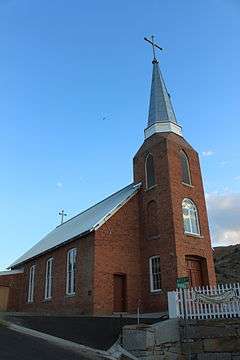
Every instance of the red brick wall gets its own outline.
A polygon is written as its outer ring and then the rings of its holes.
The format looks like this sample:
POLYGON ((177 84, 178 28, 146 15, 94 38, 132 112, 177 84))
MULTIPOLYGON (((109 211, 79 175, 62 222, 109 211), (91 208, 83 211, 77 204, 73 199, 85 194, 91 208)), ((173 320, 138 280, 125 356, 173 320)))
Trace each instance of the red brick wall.
MULTIPOLYGON (((99 228, 93 233, 83 238, 73 241, 26 264, 24 270, 20 311, 35 311, 51 313, 69 312, 79 314, 111 314, 114 309, 114 287, 113 282, 114 274, 125 274, 127 282, 126 296, 128 312, 136 312, 138 299, 141 299, 141 311, 158 311, 165 310, 167 306, 166 297, 166 292, 176 288, 176 277, 187 276, 186 261, 186 256, 199 256, 205 259, 205 283, 215 284, 215 274, 211 248, 206 208, 198 156, 192 147, 182 138, 172 133, 161 133, 153 136, 146 140, 134 158, 134 179, 136 183, 141 181, 143 185, 139 193, 134 196, 99 228), (186 236, 183 229, 182 200, 186 197, 192 199, 198 208, 201 231, 201 237, 186 236), (77 269, 76 292, 74 296, 66 296, 66 273, 67 251, 73 247, 77 247, 77 269), (162 292, 158 293, 150 293, 149 268, 149 257, 159 255, 161 259, 162 292), (50 257, 54 257, 53 270, 53 296, 51 300, 44 300, 45 273, 46 262, 50 257), (149 152, 154 156, 156 184, 152 189, 146 190, 145 181, 145 158, 149 152), (181 163, 179 153, 183 149, 189 158, 193 186, 183 185, 181 179, 181 163), (29 269, 34 263, 36 267, 34 303, 27 304, 27 296, 29 269), (150 201, 155 201, 154 210, 151 204, 149 209, 150 201), (154 233, 148 228, 154 226, 154 233)), ((12 307, 16 306, 12 298, 12 307)))
POLYGON ((10 311, 18 311, 20 308, 20 299, 22 295, 23 278, 23 274, 21 273, 17 273, 19 274, 4 275, 0 275, 0 286, 5 286, 9 287, 9 291, 8 306, 7 310, 10 311))
POLYGON ((138 300, 141 296, 141 279, 140 258, 139 235, 139 226, 138 195, 135 195, 121 208, 102 226, 96 231, 95 236, 94 289, 94 314, 112 314, 114 299, 113 294, 114 290, 113 283, 113 274, 118 273, 126 274, 127 286, 127 312, 136 312, 137 304, 138 300))
POLYGON ((88 314, 92 313, 92 281, 93 251, 94 235, 93 233, 85 237, 71 242, 62 247, 58 248, 53 251, 43 255, 33 261, 28 262, 25 266, 24 271, 24 288, 20 310, 22 311, 51 313, 52 312, 58 313, 60 312, 65 313, 88 314), (76 295, 66 295, 66 278, 67 252, 72 248, 77 248, 76 290, 76 295), (46 261, 51 257, 53 257, 53 295, 51 300, 44 300, 45 278, 46 261), (35 264, 36 266, 34 296, 34 303, 27 303, 28 284, 29 272, 30 267, 35 264))
POLYGON ((134 179, 136 183, 142 181, 143 187, 140 196, 141 235, 140 239, 141 245, 141 254, 143 294, 144 307, 146 311, 158 311, 166 308, 166 291, 171 290, 176 288, 176 278, 182 276, 186 276, 186 261, 185 256, 190 255, 197 255, 206 259, 207 263, 207 269, 205 269, 205 283, 215 284, 215 275, 210 240, 207 216, 201 175, 197 153, 194 150, 184 139, 179 136, 172 133, 161 133, 152 136, 146 140, 134 158, 134 179), (185 197, 191 198, 196 204, 198 208, 201 230, 201 237, 190 237, 185 235, 183 230, 182 201, 185 197), (159 255, 161 259, 162 292, 158 293, 151 293, 149 287, 149 257, 159 255), (159 236, 149 237, 147 233, 147 206, 152 199, 156 201, 158 206, 159 236), (181 165, 179 152, 183 149, 189 157, 193 188, 182 184, 181 169, 181 165), (148 153, 153 154, 155 169, 156 185, 152 188, 147 190, 145 180, 145 159, 148 153))
POLYGON ((203 186, 200 166, 198 154, 188 145, 184 139, 174 134, 170 134, 168 137, 168 151, 169 161, 172 165, 170 168, 170 177, 172 198, 174 222, 175 224, 175 233, 176 251, 178 255, 177 260, 178 276, 187 276, 185 258, 186 255, 198 256, 206 259, 207 265, 207 269, 205 272, 205 284, 216 285, 216 280, 215 271, 212 253, 211 243, 206 206, 203 186), (178 215, 182 210, 182 202, 183 198, 190 198, 195 204, 197 206, 199 219, 201 236, 199 237, 191 236, 184 234, 183 225, 183 217, 178 215), (181 165, 179 159, 179 154, 182 148, 188 156, 192 180, 192 186, 190 187, 183 184, 179 186, 179 182, 181 182, 181 165))

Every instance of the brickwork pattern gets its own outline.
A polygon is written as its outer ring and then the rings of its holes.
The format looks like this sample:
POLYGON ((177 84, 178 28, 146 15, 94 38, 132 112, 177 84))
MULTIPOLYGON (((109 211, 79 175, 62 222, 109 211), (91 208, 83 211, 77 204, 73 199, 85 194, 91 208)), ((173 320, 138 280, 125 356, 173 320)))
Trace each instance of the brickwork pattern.
POLYGON ((113 274, 125 274, 127 283, 126 296, 127 303, 126 310, 129 312, 136 312, 138 299, 141 299, 141 277, 140 258, 139 235, 139 222, 138 199, 138 195, 135 195, 120 209, 101 227, 96 231, 95 238, 95 251, 94 274, 94 314, 111 314, 113 311, 114 297, 113 274))
POLYGON ((9 287, 8 307, 7 310, 10 311, 18 311, 20 308, 20 298, 22 297, 23 287, 23 274, 19 273, 19 274, 4 275, 0 275, 0 286, 5 286, 9 287))
POLYGON ((205 259, 204 276, 204 283, 214 285, 216 280, 210 239, 207 215, 201 173, 198 156, 195 150, 181 137, 172 133, 156 134, 147 139, 139 150, 134 158, 134 178, 135 182, 142 182, 143 186, 139 199, 141 231, 140 242, 141 253, 143 296, 144 307, 146 311, 157 311, 166 309, 166 291, 176 289, 176 277, 187 276, 186 261, 186 255, 199 256, 205 259), (192 199, 197 206, 201 230, 201 237, 188 236, 184 233, 182 211, 182 202, 185 197, 192 199), (149 290, 149 281, 148 258, 155 255, 160 255, 161 261, 162 292, 151 294, 149 290), (147 235, 147 205, 154 200, 158 203, 159 236, 150 238, 147 235), (156 185, 149 189, 146 189, 145 175, 145 159, 150 152, 153 155, 155 168, 156 185), (182 183, 182 173, 180 157, 181 150, 184 150, 189 159, 190 168, 193 186, 188 186, 182 183))
POLYGON ((21 311, 52 313, 58 313, 62 312, 65 313, 88 314, 92 314, 92 283, 93 255, 94 233, 78 240, 75 240, 65 245, 45 254, 34 260, 27 263, 24 268, 23 295, 21 299, 21 311), (76 295, 66 295, 66 288, 67 264, 67 251, 73 248, 77 248, 76 284, 76 295), (53 276, 52 299, 48 300, 44 300, 46 261, 53 256, 53 276), (30 268, 34 264, 36 265, 34 295, 34 299, 33 303, 28 303, 27 300, 29 272, 30 268))

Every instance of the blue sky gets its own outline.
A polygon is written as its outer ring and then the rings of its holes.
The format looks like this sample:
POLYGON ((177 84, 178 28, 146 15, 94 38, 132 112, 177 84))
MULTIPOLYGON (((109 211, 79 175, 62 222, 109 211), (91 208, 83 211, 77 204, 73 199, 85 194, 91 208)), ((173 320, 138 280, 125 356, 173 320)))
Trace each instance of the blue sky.
POLYGON ((240 242, 240 166, 240 109, 239 93, 240 75, 239 67, 240 61, 240 0, 203 0, 198 2, 190 0, 132 0, 110 1, 48 0, 34 1, 0 0, 0 114, 1 128, 0 137, 1 171, 0 184, 1 216, 0 269, 4 268, 59 223, 58 211, 64 208, 70 217, 132 181, 132 157, 143 141, 143 130, 146 125, 151 77, 151 50, 142 38, 154 33, 158 41, 166 50, 160 54, 161 68, 167 84, 179 122, 183 127, 185 138, 199 151, 208 203, 214 243, 229 243, 240 242))

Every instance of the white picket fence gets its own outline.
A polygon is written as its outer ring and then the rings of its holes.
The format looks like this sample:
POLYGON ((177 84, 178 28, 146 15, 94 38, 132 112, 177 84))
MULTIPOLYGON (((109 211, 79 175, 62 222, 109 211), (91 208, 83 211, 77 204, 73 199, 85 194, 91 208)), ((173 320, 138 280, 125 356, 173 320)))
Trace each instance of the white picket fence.
POLYGON ((210 286, 186 289, 177 289, 176 291, 168 292, 168 298, 169 318, 176 318, 199 319, 212 319, 240 317, 240 286, 239 282, 234 284, 227 284, 214 286, 210 286), (198 294, 202 294, 210 296, 224 294, 232 290, 235 294, 234 298, 229 301, 225 303, 221 302, 217 303, 208 303, 203 301, 196 300, 196 296, 198 296, 198 294))

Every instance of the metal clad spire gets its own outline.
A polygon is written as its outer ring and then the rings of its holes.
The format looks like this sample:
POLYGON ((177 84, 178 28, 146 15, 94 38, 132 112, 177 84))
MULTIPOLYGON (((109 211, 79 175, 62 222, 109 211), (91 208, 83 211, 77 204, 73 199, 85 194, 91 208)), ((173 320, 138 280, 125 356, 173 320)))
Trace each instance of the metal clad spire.
POLYGON ((148 122, 148 126, 157 123, 167 123, 169 122, 177 124, 176 118, 171 101, 170 96, 168 92, 163 78, 159 67, 159 63, 156 57, 155 48, 162 50, 164 50, 154 42, 154 38, 152 35, 151 40, 144 38, 147 41, 152 45, 153 49, 153 68, 151 90, 149 108, 148 122))

